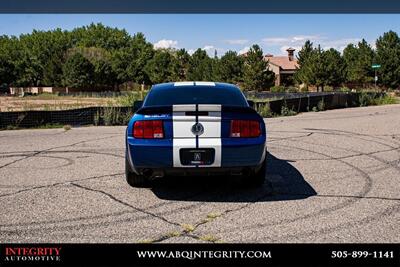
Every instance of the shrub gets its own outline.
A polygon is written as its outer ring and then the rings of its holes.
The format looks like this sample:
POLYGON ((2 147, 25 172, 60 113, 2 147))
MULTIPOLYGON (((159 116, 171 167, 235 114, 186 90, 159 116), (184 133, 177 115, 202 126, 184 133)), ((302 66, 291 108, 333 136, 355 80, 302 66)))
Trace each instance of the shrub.
POLYGON ((133 114, 133 113, 129 111, 125 112, 125 113, 120 110, 122 109, 118 107, 108 106, 109 107, 104 107, 101 113, 97 112, 94 118, 94 124, 97 126, 103 124, 107 126, 118 125, 126 125, 129 121, 133 114))
POLYGON ((299 92, 299 89, 293 86, 289 86, 291 87, 287 87, 286 92, 291 93, 295 93, 299 92))
POLYGON ((128 111, 129 112, 127 112, 124 114, 122 114, 121 121, 122 125, 127 125, 133 115, 133 113, 128 111))
POLYGON ((110 106, 112 107, 106 107, 103 109, 102 118, 104 122, 105 125, 108 126, 115 125, 119 123, 121 114, 119 108, 110 106))
POLYGON ((285 105, 282 106, 281 111, 281 115, 284 116, 292 116, 297 114, 297 112, 292 109, 289 109, 286 104, 285 102, 285 105))
POLYGON ((300 92, 308 92, 309 90, 308 91, 308 86, 305 84, 301 84, 300 86, 299 84, 300 92))
POLYGON ((256 111, 263 117, 272 117, 272 113, 270 109, 269 103, 263 103, 265 104, 257 105, 256 106, 256 111))
POLYGON ((324 111, 325 109, 325 104, 323 99, 319 101, 317 105, 317 109, 320 111, 324 111))
POLYGON ((377 105, 395 104, 398 102, 396 98, 392 96, 388 95, 383 95, 385 96, 381 96, 375 99, 374 100, 374 104, 377 105))
POLYGON ((343 92, 351 92, 351 89, 347 87, 341 87, 341 89, 340 87, 338 91, 343 92))
POLYGON ((98 111, 97 111, 94 117, 94 125, 96 126, 100 125, 101 113, 98 111))
POLYGON ((141 93, 139 92, 134 92, 130 91, 126 93, 128 94, 118 97, 116 101, 117 105, 121 106, 130 107, 134 105, 132 104, 136 101, 141 99, 141 93))
POLYGON ((283 86, 274 86, 270 88, 270 91, 273 92, 285 92, 285 87, 283 86))
POLYGON ((361 92, 358 97, 360 107, 372 105, 374 104, 374 100, 376 96, 376 94, 375 93, 361 92))

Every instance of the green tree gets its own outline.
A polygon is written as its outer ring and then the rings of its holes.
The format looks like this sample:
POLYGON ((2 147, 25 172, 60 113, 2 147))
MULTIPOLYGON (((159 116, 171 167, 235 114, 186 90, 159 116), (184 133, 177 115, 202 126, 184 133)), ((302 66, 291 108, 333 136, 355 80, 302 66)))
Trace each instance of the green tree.
POLYGON ((130 63, 127 69, 130 79, 138 83, 143 83, 149 84, 149 78, 144 69, 148 61, 153 57, 154 51, 152 44, 146 41, 145 37, 142 33, 138 33, 133 36, 131 43, 130 49, 134 55, 135 60, 130 63))
POLYGON ((370 45, 363 39, 357 46, 350 44, 344 49, 343 53, 343 57, 345 64, 346 81, 352 83, 360 84, 364 85, 373 81, 374 74, 371 66, 373 62, 374 58, 374 52, 370 45))
POLYGON ((298 58, 299 59, 298 64, 299 65, 297 73, 295 75, 295 79, 300 83, 316 86, 318 91, 323 91, 325 85, 338 86, 345 80, 345 63, 340 53, 336 50, 332 48, 326 51, 321 48, 319 44, 318 48, 313 48, 312 42, 307 41, 300 51, 298 58))
POLYGON ((248 52, 245 57, 244 68, 244 78, 243 76, 244 83, 244 87, 249 90, 257 90, 257 91, 266 89, 272 86, 274 82, 275 76, 273 72, 268 69, 268 62, 264 60, 263 53, 262 49, 257 45, 253 45, 248 52))
POLYGON ((143 83, 150 84, 150 79, 145 71, 145 67, 148 61, 153 57, 154 51, 152 44, 148 43, 142 33, 136 33, 129 41, 129 45, 126 47, 117 50, 113 52, 112 57, 112 64, 113 70, 117 75, 118 82, 121 84, 126 82, 133 81, 140 84, 143 83))
POLYGON ((317 86, 317 90, 319 91, 323 91, 324 90, 324 86, 326 83, 326 76, 327 74, 325 70, 325 63, 324 52, 319 45, 318 48, 314 49, 310 56, 310 57, 306 64, 306 80, 307 78, 309 84, 317 86))
POLYGON ((160 50, 155 52, 154 57, 150 60, 148 62, 145 69, 147 74, 150 79, 151 83, 155 84, 156 83, 161 83, 165 82, 170 81, 173 75, 174 70, 173 69, 173 65, 172 63, 174 59, 172 55, 167 51, 160 50))
POLYGON ((111 60, 111 65, 113 70, 116 74, 116 78, 118 82, 119 85, 124 83, 130 81, 130 76, 127 70, 128 67, 130 63, 130 60, 134 60, 134 59, 130 53, 128 48, 123 48, 125 49, 116 50, 112 53, 111 60))
POLYGON ((105 49, 109 51, 120 49, 128 46, 130 39, 131 39, 129 34, 125 29, 121 30, 117 28, 112 28, 104 25, 100 23, 93 23, 89 25, 77 28, 76 28, 71 32, 71 36, 75 47, 94 47, 101 48, 105 49))
POLYGON ((318 91, 321 90, 322 92, 327 81, 327 72, 325 71, 326 65, 326 55, 319 45, 318 48, 314 48, 308 55, 300 67, 299 72, 300 70, 301 74, 297 76, 300 81, 308 85, 312 85, 316 86, 318 91))
POLYGON ((111 53, 107 50, 103 48, 99 47, 75 47, 67 50, 67 56, 71 56, 77 53, 80 54, 90 61, 94 68, 94 72, 92 84, 96 87, 106 89, 111 89, 114 85, 118 84, 117 76, 112 68, 111 53))
POLYGON ((54 56, 49 58, 49 59, 45 64, 43 70, 43 80, 42 84, 45 86, 61 86, 62 84, 62 80, 63 74, 62 67, 63 63, 60 56, 54 56))
POLYGON ((93 84, 94 78, 94 67, 91 62, 80 53, 76 53, 67 59, 63 67, 63 85, 68 87, 77 88, 87 88, 93 84))
POLYGON ((199 48, 194 53, 191 57, 190 60, 187 77, 189 80, 198 81, 208 81, 212 80, 213 76, 212 69, 212 61, 205 51, 199 48))
POLYGON ((221 58, 217 63, 215 71, 215 74, 218 81, 232 83, 237 83, 242 81, 243 79, 243 70, 244 62, 243 57, 240 57, 236 52, 232 51, 227 51, 221 58))
POLYGON ((400 85, 400 39, 398 35, 394 31, 390 31, 383 34, 376 42, 376 56, 377 62, 382 66, 379 70, 379 75, 380 79, 379 83, 386 87, 393 88, 398 88, 400 85))
POLYGON ((16 70, 15 61, 17 57, 18 47, 17 49, 18 40, 14 37, 10 38, 7 36, 0 36, 0 85, 5 84, 11 85, 16 79, 17 75, 16 70))
POLYGON ((101 87, 109 89, 113 88, 117 83, 116 75, 113 70, 112 67, 110 60, 106 58, 102 59, 96 59, 90 62, 93 64, 94 75, 93 78, 93 83, 94 83, 96 87, 101 87))
POLYGON ((294 79, 299 83, 307 83, 307 76, 306 72, 307 68, 307 63, 311 56, 314 51, 313 44, 310 40, 307 40, 300 51, 299 50, 297 58, 298 68, 294 76, 294 79))
POLYGON ((174 57, 172 60, 172 67, 173 71, 172 75, 172 79, 178 81, 182 81, 187 80, 187 75, 190 63, 190 56, 186 50, 184 49, 178 49, 175 54, 174 52, 174 57))
POLYGON ((325 73, 325 79, 324 83, 325 85, 334 86, 338 86, 342 84, 344 82, 345 78, 345 63, 340 53, 336 50, 332 48, 328 50, 323 52, 324 53, 323 55, 325 73))
POLYGON ((31 34, 24 34, 19 36, 18 41, 14 49, 17 53, 14 59, 17 73, 16 82, 15 80, 16 85, 25 86, 38 86, 44 84, 44 76, 45 68, 53 62, 63 62, 63 57, 65 52, 71 45, 69 33, 58 29, 51 31, 38 31, 34 30, 31 34))

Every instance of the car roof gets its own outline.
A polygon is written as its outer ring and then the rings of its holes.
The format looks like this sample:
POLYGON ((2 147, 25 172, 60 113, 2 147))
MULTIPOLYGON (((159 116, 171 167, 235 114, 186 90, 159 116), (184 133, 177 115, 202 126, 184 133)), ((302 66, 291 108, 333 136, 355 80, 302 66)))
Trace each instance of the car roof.
POLYGON ((196 81, 185 81, 183 82, 173 82, 156 84, 152 86, 152 90, 160 90, 177 88, 182 87, 198 87, 200 88, 205 86, 208 87, 214 87, 218 89, 235 90, 239 90, 239 89, 236 85, 227 83, 216 82, 196 81))

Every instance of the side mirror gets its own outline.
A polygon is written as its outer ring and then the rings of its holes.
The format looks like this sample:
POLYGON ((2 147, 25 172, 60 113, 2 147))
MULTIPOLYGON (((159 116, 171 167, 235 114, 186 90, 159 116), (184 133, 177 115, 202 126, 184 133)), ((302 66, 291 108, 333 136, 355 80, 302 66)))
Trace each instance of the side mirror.
POLYGON ((255 106, 255 102, 252 100, 247 100, 248 104, 251 108, 254 108, 255 106))
POLYGON ((135 112, 140 109, 143 105, 143 101, 134 101, 133 108, 133 112, 135 112))

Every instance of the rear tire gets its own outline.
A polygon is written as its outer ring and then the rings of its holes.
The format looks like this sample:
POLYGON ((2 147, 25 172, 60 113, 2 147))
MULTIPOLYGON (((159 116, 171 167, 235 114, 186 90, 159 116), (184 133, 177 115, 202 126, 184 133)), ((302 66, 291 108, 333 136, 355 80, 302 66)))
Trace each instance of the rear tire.
POLYGON ((260 169, 252 174, 249 180, 251 186, 261 186, 264 184, 266 177, 266 171, 267 157, 265 157, 265 158, 260 169))
POLYGON ((148 179, 145 176, 136 174, 137 173, 133 172, 130 166, 128 159, 128 155, 126 153, 125 162, 125 172, 126 180, 129 185, 133 187, 147 187, 149 183, 148 179))

